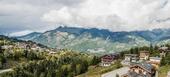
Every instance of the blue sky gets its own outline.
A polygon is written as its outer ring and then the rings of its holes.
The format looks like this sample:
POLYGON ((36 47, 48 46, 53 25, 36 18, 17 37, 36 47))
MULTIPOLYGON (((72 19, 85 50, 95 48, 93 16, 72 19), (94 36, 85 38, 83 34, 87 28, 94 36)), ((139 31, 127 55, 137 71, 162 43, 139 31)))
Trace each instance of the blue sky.
POLYGON ((57 24, 65 24, 69 26, 81 27, 90 28, 97 28, 108 29, 112 31, 124 31, 143 30, 159 28, 170 28, 170 0, 0 0, 0 32, 1 34, 8 33, 12 36, 21 35, 36 31, 39 32, 43 32, 47 30, 53 29, 59 26, 61 26, 57 24))

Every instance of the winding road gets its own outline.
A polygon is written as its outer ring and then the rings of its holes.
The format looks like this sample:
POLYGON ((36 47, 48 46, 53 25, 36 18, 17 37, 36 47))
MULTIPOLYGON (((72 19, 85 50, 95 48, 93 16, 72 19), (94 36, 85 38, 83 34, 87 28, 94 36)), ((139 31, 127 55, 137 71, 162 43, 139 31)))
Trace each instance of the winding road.
POLYGON ((3 73, 8 72, 13 70, 11 69, 2 69, 4 70, 0 70, 0 74, 3 73))
POLYGON ((129 69, 129 67, 123 67, 118 69, 117 69, 107 73, 104 74, 100 77, 116 77, 117 74, 120 76, 127 73, 129 69))

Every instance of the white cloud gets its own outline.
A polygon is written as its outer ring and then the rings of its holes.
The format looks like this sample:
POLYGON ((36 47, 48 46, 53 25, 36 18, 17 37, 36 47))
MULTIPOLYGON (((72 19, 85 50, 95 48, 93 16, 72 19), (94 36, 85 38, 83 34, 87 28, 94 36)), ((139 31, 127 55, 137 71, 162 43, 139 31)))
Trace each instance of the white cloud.
POLYGON ((169 7, 170 3, 165 3, 169 1, 167 0, 87 0, 78 7, 74 8, 64 7, 58 10, 53 9, 49 12, 45 13, 42 17, 43 21, 45 21, 49 23, 53 23, 58 24, 56 23, 73 24, 77 24, 81 25, 85 27, 91 27, 104 28, 109 29, 113 31, 117 31, 128 30, 126 31, 133 30, 150 29, 157 28, 161 28, 170 27, 170 26, 166 25, 170 23, 157 23, 153 22, 154 20, 163 19, 169 16, 170 18, 170 11, 169 7))
POLYGON ((170 0, 0 0, 0 32, 14 32, 26 30, 37 31, 45 31, 50 29, 54 29, 54 27, 57 27, 56 24, 67 24, 71 26, 75 26, 101 28, 108 29, 114 31, 121 31, 142 30, 146 29, 163 28, 170 28, 169 23, 170 25, 170 0), (1 31, 3 30, 1 29, 7 29, 5 30, 1 31))
POLYGON ((44 21, 52 22, 56 22, 57 19, 57 23, 64 23, 66 21, 70 21, 68 20, 72 19, 72 17, 68 11, 68 8, 66 7, 63 8, 57 11, 56 10, 52 10, 48 13, 44 15, 42 19, 46 20, 44 21))
POLYGON ((34 32, 30 30, 22 30, 24 31, 15 32, 10 34, 9 36, 21 36, 34 32))

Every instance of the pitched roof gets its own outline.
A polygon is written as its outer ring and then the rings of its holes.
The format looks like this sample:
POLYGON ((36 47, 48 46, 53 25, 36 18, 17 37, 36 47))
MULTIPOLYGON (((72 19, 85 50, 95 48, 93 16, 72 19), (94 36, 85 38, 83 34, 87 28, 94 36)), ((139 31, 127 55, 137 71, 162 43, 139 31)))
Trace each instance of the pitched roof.
POLYGON ((149 77, 147 73, 147 75, 141 74, 139 74, 135 72, 129 72, 121 76, 135 77, 149 77))
POLYGON ((164 50, 169 48, 167 47, 163 46, 165 47, 161 47, 158 49, 164 49, 164 50))
POLYGON ((143 50, 144 51, 140 51, 140 53, 149 53, 149 51, 143 50))
POLYGON ((168 50, 168 47, 163 46, 165 47, 161 47, 158 49, 164 51, 168 50))
POLYGON ((125 54, 125 56, 138 56, 138 54, 125 54))
POLYGON ((168 73, 168 76, 170 76, 170 70, 168 73))
POLYGON ((152 72, 152 70, 153 66, 151 64, 144 62, 142 63, 133 63, 132 66, 129 67, 131 67, 138 66, 142 68, 146 71, 150 73, 152 72))
POLYGON ((158 60, 162 60, 161 59, 160 57, 150 57, 150 59, 158 60))

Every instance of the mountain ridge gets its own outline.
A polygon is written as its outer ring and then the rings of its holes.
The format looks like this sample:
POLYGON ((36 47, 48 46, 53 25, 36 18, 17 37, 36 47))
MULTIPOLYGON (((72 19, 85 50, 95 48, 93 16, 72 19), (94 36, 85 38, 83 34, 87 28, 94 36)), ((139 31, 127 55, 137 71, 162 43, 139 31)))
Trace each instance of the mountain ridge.
POLYGON ((102 52, 115 52, 120 51, 131 48, 131 47, 140 46, 147 46, 151 44, 151 43, 154 44, 164 43, 164 42, 169 40, 170 38, 170 29, 156 29, 149 31, 150 30, 140 31, 134 31, 128 32, 124 31, 120 32, 112 32, 106 29, 89 28, 89 29, 73 27, 59 27, 53 30, 47 31, 43 33, 32 35, 29 34, 24 36, 25 37, 27 36, 28 38, 19 37, 18 39, 24 40, 28 40, 28 39, 41 44, 47 45, 48 47, 57 48, 67 48, 79 51, 87 51, 91 52, 92 51, 96 51, 105 50, 102 52), (30 38, 30 37, 34 37, 35 38, 30 38), (90 51, 88 50, 92 50, 90 51))

